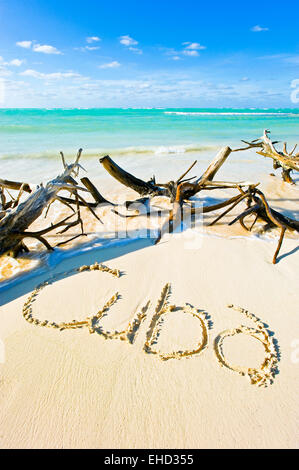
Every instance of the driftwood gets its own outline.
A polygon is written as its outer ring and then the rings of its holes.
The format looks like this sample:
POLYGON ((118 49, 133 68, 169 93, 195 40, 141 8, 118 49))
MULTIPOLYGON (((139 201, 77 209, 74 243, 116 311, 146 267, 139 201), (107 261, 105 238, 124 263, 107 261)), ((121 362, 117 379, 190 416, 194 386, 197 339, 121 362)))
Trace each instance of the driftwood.
MULTIPOLYGON (((78 174, 80 166, 79 162, 82 151, 80 148, 74 163, 70 165, 66 164, 63 154, 61 153, 64 169, 63 173, 45 185, 42 184, 35 189, 31 188, 27 183, 21 183, 4 180, 0 180, 1 197, 0 220, 0 254, 8 253, 15 257, 21 252, 25 252, 29 251, 24 242, 24 238, 34 238, 40 241, 49 251, 54 249, 44 237, 48 233, 60 227, 64 227, 61 233, 64 233, 72 227, 78 224, 81 224, 81 235, 84 235, 83 228, 83 222, 80 215, 80 206, 86 206, 93 214, 98 219, 90 204, 79 194, 79 191, 87 192, 91 192, 94 197, 100 198, 100 195, 88 189, 89 183, 88 179, 83 181, 86 187, 80 187, 74 179, 78 174), (50 206, 56 200, 57 200, 68 206, 75 205, 77 210, 72 209, 72 214, 56 224, 52 224, 45 229, 36 232, 32 232, 27 230, 34 221, 40 217, 44 209, 50 206), (19 190, 18 198, 13 198, 11 195, 11 200, 7 203, 4 191, 9 189, 19 190), (70 198, 61 197, 57 194, 63 190, 68 190, 74 197, 74 199, 70 198), (23 202, 19 203, 23 191, 30 193, 29 197, 23 202), (75 215, 77 216, 75 220, 71 222, 68 220, 75 215)), ((67 241, 59 244, 67 243, 67 241)))
MULTIPOLYGON (((193 196, 211 182, 219 169, 228 157, 231 152, 230 147, 224 147, 216 156, 202 176, 192 183, 190 181, 195 178, 185 178, 185 177, 198 161, 193 162, 191 166, 178 178, 174 181, 170 181, 166 183, 157 184, 154 176, 147 182, 140 179, 127 172, 120 167, 108 156, 101 158, 100 162, 108 173, 121 183, 137 192, 141 196, 165 196, 170 197, 171 202, 174 202, 177 196, 179 188, 179 193, 182 200, 188 199, 193 196)), ((215 187, 224 184, 226 188, 228 186, 224 183, 216 183, 215 187)))
POLYGON ((284 141, 283 147, 280 151, 276 149, 275 144, 279 143, 278 141, 272 142, 269 137, 270 131, 265 129, 263 135, 261 138, 254 140, 250 142, 242 140, 247 146, 245 147, 234 150, 234 151, 238 151, 245 150, 253 148, 261 148, 261 150, 256 152, 260 155, 274 159, 273 160, 273 169, 282 168, 282 177, 284 181, 294 184, 294 182, 290 175, 291 171, 295 171, 299 172, 299 153, 294 153, 297 147, 297 144, 289 153, 287 150, 287 145, 284 141))
MULTIPOLYGON (((108 156, 101 158, 100 162, 110 175, 126 186, 134 190, 143 196, 148 195, 152 197, 161 195, 170 197, 173 206, 168 219, 161 229, 155 243, 160 241, 164 233, 172 233, 181 221, 182 208, 183 204, 200 191, 204 190, 223 189, 233 188, 238 190, 239 194, 220 203, 197 209, 191 207, 191 214, 197 212, 208 213, 227 207, 210 225, 214 225, 244 200, 247 204, 248 208, 232 221, 229 226, 238 221, 246 231, 251 230, 258 219, 266 221, 265 230, 277 226, 280 230, 280 236, 273 260, 275 265, 286 230, 299 232, 299 222, 281 214, 270 207, 263 193, 256 188, 259 184, 252 184, 241 182, 233 182, 213 181, 216 174, 232 151, 230 147, 223 147, 200 178, 192 182, 190 180, 182 180, 195 164, 195 161, 178 180, 162 184, 156 184, 155 177, 147 182, 139 179, 123 170, 108 156), (254 221, 249 229, 248 229, 243 220, 250 215, 255 215, 254 221)), ((298 169, 298 154, 293 156, 294 148, 291 153, 287 155, 285 144, 283 153, 279 153, 273 145, 278 142, 272 143, 268 137, 268 131, 264 131, 263 141, 256 140, 250 143, 243 141, 249 145, 245 148, 262 147, 261 154, 273 158, 283 169, 283 177, 294 169, 298 169)), ((144 198, 129 202, 144 202, 144 198)), ((242 148, 237 150, 246 150, 242 148)))
POLYGON ((177 188, 179 184, 185 181, 184 178, 197 162, 196 160, 176 181, 170 181, 164 184, 157 184, 154 176, 147 182, 142 180, 127 172, 116 164, 109 156, 105 156, 100 159, 100 162, 108 173, 115 178, 119 182, 127 187, 129 187, 135 191, 141 196, 166 196, 171 198, 171 200, 174 200, 176 193, 177 188))
POLYGON ((275 264, 279 253, 286 230, 295 231, 299 232, 299 221, 288 217, 271 208, 268 203, 264 194, 259 190, 255 188, 253 191, 250 191, 249 198, 250 202, 248 208, 231 222, 230 221, 229 226, 238 221, 239 221, 244 229, 251 231, 257 220, 260 219, 266 222, 265 230, 275 227, 280 228, 280 236, 276 250, 273 259, 273 264, 275 264), (255 215, 254 221, 249 229, 244 223, 244 218, 252 214, 255 215), (254 206, 250 205, 252 201, 256 202, 254 206))
MULTIPOLYGON (((231 225, 238 221, 245 230, 251 231, 258 219, 266 222, 264 229, 265 231, 271 228, 276 227, 280 229, 280 236, 277 247, 272 260, 273 264, 276 264, 278 255, 281 247, 286 230, 295 231, 299 232, 299 221, 288 217, 271 208, 262 192, 255 187, 258 185, 250 185, 245 193, 240 187, 240 194, 220 203, 209 206, 204 206, 201 208, 191 208, 191 215, 198 213, 206 213, 215 211, 228 206, 228 208, 209 224, 213 225, 226 215, 240 203, 245 200, 247 203, 248 208, 231 221, 228 225, 231 225), (249 229, 245 224, 244 218, 254 214, 255 218, 249 229), (252 202, 256 203, 251 206, 252 202)), ((174 204, 169 217, 161 229, 155 242, 157 244, 161 239, 164 233, 172 233, 181 222, 182 206, 179 194, 174 204)))
MULTIPOLYGON (((233 150, 229 147, 222 148, 203 174, 199 177, 186 177, 198 161, 193 162, 180 177, 164 183, 157 183, 155 176, 145 181, 129 173, 119 166, 108 156, 102 157, 100 162, 105 170, 117 181, 135 191, 140 196, 135 200, 123 203, 128 210, 134 203, 141 203, 149 209, 150 199, 159 196, 168 197, 172 205, 169 217, 161 229, 156 241, 157 244, 165 232, 172 232, 180 221, 183 207, 197 192, 224 189, 233 189, 237 191, 236 195, 219 203, 198 208, 190 207, 191 214, 212 212, 224 209, 209 225, 214 225, 241 203, 245 201, 247 208, 231 221, 229 225, 239 222, 245 230, 251 230, 258 219, 265 222, 265 230, 277 226, 280 230, 280 236, 273 260, 275 264, 286 230, 299 231, 299 222, 276 211, 270 207, 264 194, 257 188, 258 184, 247 182, 214 181, 216 174, 232 152, 253 148, 262 149, 256 153, 272 158, 275 166, 283 168, 283 176, 286 181, 291 181, 290 172, 299 169, 299 154, 294 154, 295 148, 288 154, 285 143, 282 151, 278 151, 274 146, 278 142, 271 142, 268 136, 269 131, 264 131, 263 137, 251 142, 243 141, 247 147, 233 150), (250 227, 246 226, 245 219, 250 216, 254 216, 254 220, 250 227)), ((28 249, 24 243, 24 239, 30 237, 37 239, 49 250, 54 249, 44 237, 51 231, 61 228, 60 234, 65 234, 70 228, 80 224, 81 233, 57 245, 65 244, 74 239, 85 234, 80 209, 85 207, 101 222, 95 211, 97 207, 109 204, 120 217, 133 217, 129 215, 122 215, 117 212, 116 205, 105 198, 87 177, 81 178, 81 186, 76 180, 81 166, 79 162, 82 150, 80 149, 73 164, 67 165, 62 151, 61 154, 64 170, 62 174, 45 185, 34 187, 28 183, 11 181, 0 179, 0 254, 9 253, 14 256, 28 249), (70 208, 71 214, 56 224, 36 232, 28 231, 29 227, 46 210, 46 217, 50 206, 55 200, 70 208), (87 202, 81 192, 92 195, 93 202, 87 202), (60 194, 62 190, 70 192, 70 198, 60 194), (13 197, 9 191, 18 191, 17 197, 13 197), (29 194, 22 203, 21 198, 24 193, 29 194)))
MULTIPOLYGON (((204 190, 223 189, 233 188, 238 190, 238 195, 217 204, 196 209, 191 208, 191 214, 198 212, 206 213, 221 210, 219 209, 226 208, 224 212, 217 216, 210 225, 214 225, 244 200, 247 204, 247 209, 231 222, 230 225, 238 221, 244 229, 251 231, 258 218, 266 222, 266 229, 273 227, 278 227, 281 232, 277 247, 273 259, 273 263, 275 264, 285 233, 287 229, 299 231, 299 222, 293 219, 289 218, 270 208, 270 207, 263 193, 257 189, 258 184, 252 184, 237 182, 215 182, 213 179, 232 151, 230 147, 223 147, 219 152, 200 178, 192 182, 183 180, 195 163, 177 180, 162 184, 157 184, 154 177, 147 182, 140 179, 127 172, 120 167, 108 156, 103 157, 100 162, 108 172, 112 176, 121 183, 130 188, 136 191, 139 195, 152 197, 157 196, 168 196, 173 204, 169 217, 161 229, 155 242, 158 243, 161 239, 164 233, 170 233, 174 231, 177 225, 181 223, 182 205, 200 191, 204 190), (254 221, 249 230, 243 220, 250 215, 255 215, 254 221), (243 188, 247 186, 245 190, 243 188)), ((263 146, 264 153, 268 147, 272 148, 274 144, 263 143, 255 141, 247 146, 247 148, 263 146)), ((143 197, 131 202, 140 202, 144 203, 147 199, 143 197)), ((128 202, 126 207, 130 208, 128 202)), ((114 211, 119 215, 118 211, 114 211)))

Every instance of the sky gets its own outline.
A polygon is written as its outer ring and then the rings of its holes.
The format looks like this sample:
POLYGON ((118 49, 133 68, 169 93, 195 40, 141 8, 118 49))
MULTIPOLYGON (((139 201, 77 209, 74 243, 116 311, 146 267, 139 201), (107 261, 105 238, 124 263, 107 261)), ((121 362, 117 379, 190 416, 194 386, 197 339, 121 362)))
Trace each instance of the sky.
POLYGON ((208 0, 104 0, 0 0, 0 107, 230 107, 238 108, 247 107, 299 107, 299 2, 294 0, 277 1, 253 0, 249 2, 208 0))

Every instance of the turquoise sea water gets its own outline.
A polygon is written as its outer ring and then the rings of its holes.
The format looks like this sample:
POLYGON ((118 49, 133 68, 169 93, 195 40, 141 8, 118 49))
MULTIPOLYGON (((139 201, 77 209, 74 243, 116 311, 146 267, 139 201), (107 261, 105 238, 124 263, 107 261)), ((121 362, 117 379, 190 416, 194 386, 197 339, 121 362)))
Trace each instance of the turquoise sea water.
POLYGON ((145 157, 172 155, 176 158, 183 155, 187 156, 194 153, 203 154, 213 152, 223 144, 238 148, 241 144, 240 139, 254 139, 262 135, 263 129, 270 129, 272 138, 276 140, 287 140, 291 146, 299 141, 299 109, 136 109, 0 109, 0 167, 7 177, 11 176, 11 169, 16 167, 17 160, 19 169, 26 173, 32 165, 32 157, 36 158, 35 165, 35 172, 51 159, 57 158, 61 149, 68 155, 74 155, 78 148, 83 147, 85 158, 108 154, 119 157, 128 155, 139 161, 145 157))
POLYGON ((158 151, 161 146, 174 147, 168 151, 175 151, 175 146, 184 146, 187 150, 222 143, 237 143, 242 138, 249 139, 259 137, 265 127, 271 129, 273 136, 286 138, 290 141, 296 141, 299 134, 299 110, 289 109, 187 109, 0 109, 0 156, 46 155, 63 149, 67 152, 82 147, 87 150, 95 151, 130 148, 131 152, 149 150, 158 151))

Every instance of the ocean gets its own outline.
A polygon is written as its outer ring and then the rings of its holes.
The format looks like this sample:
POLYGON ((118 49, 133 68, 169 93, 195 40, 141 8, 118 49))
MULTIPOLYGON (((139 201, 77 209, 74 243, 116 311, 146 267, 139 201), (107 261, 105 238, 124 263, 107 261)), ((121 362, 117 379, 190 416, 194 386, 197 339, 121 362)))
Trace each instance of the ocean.
POLYGON ((139 163, 142 158, 162 158, 166 155, 172 155, 174 159, 193 154, 210 156, 218 148, 224 145, 240 148, 241 139, 250 140, 261 136, 265 128, 270 129, 272 138, 276 140, 286 140, 291 146, 299 141, 299 109, 158 109, 103 109, 0 109, 0 161, 2 177, 11 178, 22 177, 27 181, 29 176, 36 182, 44 178, 46 166, 52 172, 62 149, 67 156, 74 156, 79 147, 84 149, 84 160, 107 154, 117 158, 127 156, 139 163))

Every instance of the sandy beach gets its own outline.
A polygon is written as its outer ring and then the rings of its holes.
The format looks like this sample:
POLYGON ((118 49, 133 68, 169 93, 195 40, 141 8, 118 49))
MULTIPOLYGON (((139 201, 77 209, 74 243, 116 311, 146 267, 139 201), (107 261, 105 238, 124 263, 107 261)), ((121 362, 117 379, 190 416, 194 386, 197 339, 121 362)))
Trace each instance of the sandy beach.
MULTIPOLYGON (((298 328, 299 282, 299 61, 298 34, 299 2, 264 2, 253 0, 243 8, 236 8, 236 2, 186 0, 157 2, 74 0, 0 0, 1 35, 0 46, 0 450, 65 450, 96 449, 97 463, 142 468, 143 464, 202 466, 204 450, 211 450, 210 465, 217 449, 268 450, 257 454, 256 464, 264 452, 267 468, 277 449, 299 449, 299 332, 298 328)), ((220 451, 220 466, 226 462, 220 451)))
MULTIPOLYGON (((5 448, 287 448, 297 447, 298 403, 298 333, 298 237, 292 236, 286 239, 276 266, 271 263, 277 240, 277 231, 268 236, 248 235, 239 227, 228 229, 224 222, 207 229, 208 217, 204 222, 204 229, 166 235, 157 246, 152 239, 134 238, 106 246, 100 244, 87 250, 70 251, 72 256, 63 256, 51 266, 51 258, 37 270, 33 270, 26 276, 17 277, 13 283, 3 283, 0 330, 4 353, 0 367, 1 376, 0 399, 0 447, 5 448), (250 335, 236 331, 224 338, 221 349, 226 365, 219 361, 218 339, 224 331, 244 327, 257 329, 256 322, 240 311, 227 307, 232 304, 244 308, 260 319, 274 346, 272 353, 277 360, 277 369, 264 388, 252 384, 248 375, 241 376, 237 371, 238 367, 259 369, 265 358, 265 348, 262 342, 250 335), (120 296, 98 321, 93 335, 85 324, 82 328, 64 329, 43 327, 42 322, 67 323, 74 319, 80 322, 96 314, 117 291, 120 296), (36 325, 25 320, 22 311, 31 293, 43 282, 52 277, 54 281, 39 291, 32 305, 32 317, 40 322, 36 325), (168 304, 177 307, 168 309, 153 326, 158 301, 166 284, 170 285, 168 304), (120 278, 103 271, 76 271, 81 266, 90 266, 97 262, 120 271, 120 278), (123 333, 141 312, 143 317, 130 337, 123 333), (154 325, 157 334, 147 348, 154 325), (184 304, 190 304, 197 313, 193 316, 184 304)), ((296 208, 297 190, 268 175, 261 186, 271 195, 276 207, 296 208)), ((121 190, 120 184, 115 190, 115 198, 132 196, 132 191, 121 190)), ((86 222, 94 230, 100 230, 98 221, 93 222, 86 211, 86 222)), ((137 219, 131 219, 131 227, 136 228, 137 219)))

